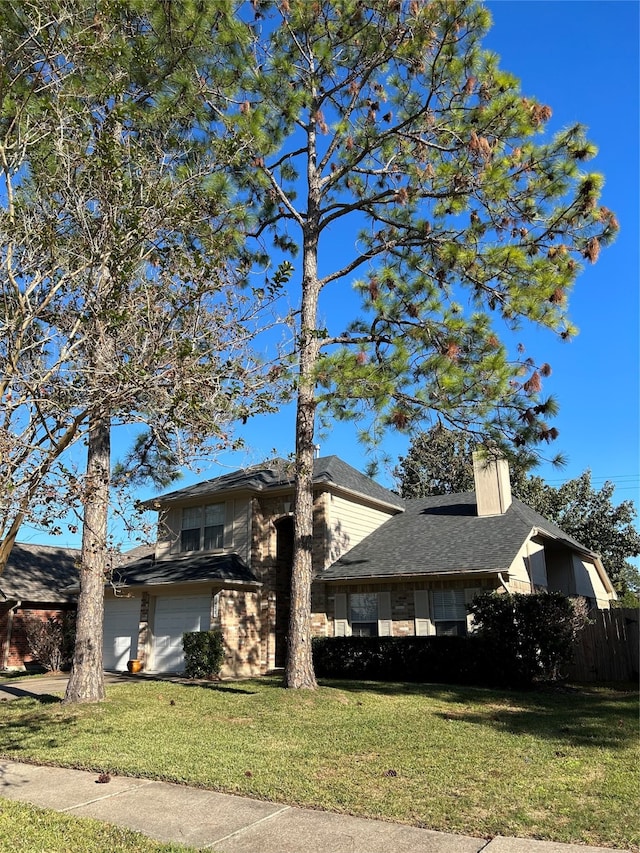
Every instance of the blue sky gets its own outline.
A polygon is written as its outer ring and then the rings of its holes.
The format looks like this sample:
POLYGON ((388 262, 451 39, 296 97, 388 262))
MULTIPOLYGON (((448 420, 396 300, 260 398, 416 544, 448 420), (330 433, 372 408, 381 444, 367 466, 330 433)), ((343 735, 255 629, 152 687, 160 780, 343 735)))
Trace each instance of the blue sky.
MULTIPOLYGON (((536 472, 555 485, 590 468, 596 487, 609 479, 616 484, 615 500, 632 499, 639 504, 639 387, 638 383, 639 259, 638 247, 639 135, 639 80, 638 45, 640 5, 636 2, 544 0, 487 2, 495 23, 484 44, 501 56, 501 66, 521 79, 523 94, 533 95, 554 110, 550 125, 552 132, 577 121, 589 127, 589 138, 599 146, 599 154, 588 168, 604 173, 606 182, 601 202, 616 213, 622 228, 615 244, 603 251, 597 264, 586 268, 576 284, 569 314, 581 332, 571 343, 562 343, 549 333, 529 328, 526 334, 527 350, 540 361, 548 361, 554 370, 544 389, 559 399, 560 413, 553 423, 561 433, 549 453, 562 452, 568 457, 568 465, 560 470, 543 465, 536 472)), ((287 457, 294 448, 294 411, 289 409, 279 414, 249 422, 243 432, 247 447, 246 453, 225 454, 197 475, 188 472, 181 484, 219 475, 229 469, 260 462, 275 452, 287 457)), ((369 458, 349 425, 337 425, 329 434, 317 436, 322 455, 336 454, 362 471, 369 458)), ((406 436, 390 434, 381 448, 394 465, 409 445, 406 436)), ((79 538, 64 535, 51 541, 24 528, 20 540, 76 545, 79 538)), ((389 470, 382 470, 379 479, 385 485, 392 486, 389 470)))
MULTIPOLYGON (((568 2, 556 0, 488 2, 495 23, 484 44, 502 57, 501 65, 521 79, 523 93, 533 95, 554 109, 549 128, 553 131, 578 121, 589 127, 589 137, 599 146, 599 154, 588 168, 604 173, 606 182, 601 202, 616 212, 622 228, 615 244, 603 251, 597 264, 586 268, 578 280, 571 303, 571 316, 581 333, 571 343, 562 343, 549 333, 529 328, 526 349, 552 364, 553 374, 545 383, 545 391, 559 398, 561 410, 554 422, 561 434, 550 450, 563 452, 570 460, 563 470, 543 466, 537 471, 551 482, 564 481, 590 467, 596 484, 608 479, 617 483, 616 499, 637 498, 640 479, 638 449, 639 422, 638 351, 639 286, 638 223, 638 141, 639 135, 638 2, 568 2)), ((245 431, 249 453, 219 460, 223 465, 262 461, 274 450, 285 456, 293 450, 293 416, 290 412, 251 423, 245 431)), ((337 425, 329 435, 318 437, 322 455, 336 454, 362 470, 369 458, 349 425, 337 425)), ((406 437, 389 434, 382 448, 395 462, 408 446, 406 437)), ((209 473, 215 477, 219 470, 217 463, 209 473)))

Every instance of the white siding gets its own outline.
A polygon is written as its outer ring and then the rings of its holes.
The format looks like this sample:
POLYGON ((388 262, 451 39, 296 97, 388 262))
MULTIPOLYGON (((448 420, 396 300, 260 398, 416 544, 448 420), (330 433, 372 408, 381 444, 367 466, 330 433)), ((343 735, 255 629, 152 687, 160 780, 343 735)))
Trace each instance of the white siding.
POLYGON ((250 500, 245 498, 240 500, 229 501, 227 505, 231 507, 232 527, 232 546, 233 552, 238 554, 248 565, 251 561, 251 504, 250 500))
POLYGON ((161 511, 158 523, 158 529, 156 553, 156 559, 166 558, 171 556, 178 538, 179 534, 181 519, 181 510, 173 508, 161 511))
POLYGON ((529 540, 527 544, 529 573, 531 582, 536 590, 541 589, 547 590, 548 584, 544 546, 529 540))
POLYGON ((574 575, 577 595, 582 596, 596 600, 599 608, 604 609, 608 609, 610 605, 610 596, 607 592, 594 565, 588 561, 580 559, 579 555, 573 555, 573 561, 574 575))
MULTIPOLYGON (((250 531, 251 506, 248 499, 225 501, 225 523, 223 551, 238 553, 246 562, 250 561, 251 536, 250 531)), ((156 559, 168 558, 180 554, 180 532, 182 520, 182 507, 174 507, 167 511, 159 520, 156 559)), ((213 498, 206 503, 214 502, 213 498)), ((204 501, 200 506, 206 505, 204 501)))
POLYGON ((392 513, 375 509, 335 495, 331 495, 327 510, 328 515, 327 522, 330 540, 324 567, 329 566, 380 526, 390 517, 392 513))
POLYGON ((531 586, 531 579, 529 574, 528 563, 531 550, 537 547, 534 543, 527 540, 522 546, 519 551, 508 570, 509 578, 509 586, 512 587, 513 583, 517 582, 531 586))
MULTIPOLYGON (((465 605, 470 605, 476 597, 482 594, 483 592, 482 588, 477 587, 475 588, 465 588, 464 592, 465 594, 465 605)), ((475 622, 473 615, 470 613, 467 614, 467 631, 471 633, 473 631, 475 622)))

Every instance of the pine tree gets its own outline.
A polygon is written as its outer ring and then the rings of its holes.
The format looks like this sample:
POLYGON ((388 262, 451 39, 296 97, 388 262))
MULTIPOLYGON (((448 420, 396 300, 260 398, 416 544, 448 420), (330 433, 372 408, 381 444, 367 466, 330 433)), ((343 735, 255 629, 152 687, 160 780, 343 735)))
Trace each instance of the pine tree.
POLYGON ((575 332, 567 317, 567 298, 584 259, 592 263, 617 230, 614 214, 599 204, 602 176, 581 168, 596 152, 579 124, 548 138, 543 134, 552 108, 521 92, 516 78, 499 68, 496 56, 482 49, 481 40, 490 25, 489 11, 474 2, 361 0, 280 0, 274 3, 253 2, 254 18, 245 22, 253 40, 235 98, 217 127, 237 140, 233 179, 254 225, 249 232, 268 252, 301 253, 296 338, 297 375, 295 545, 286 683, 292 687, 315 687, 310 644, 310 588, 312 576, 312 472, 317 412, 350 419, 367 410, 374 415, 373 433, 385 428, 409 429, 428 413, 436 413, 452 426, 476 426, 494 439, 506 437, 520 447, 553 440, 556 431, 546 421, 553 405, 541 396, 542 379, 550 367, 506 350, 499 332, 524 320, 543 325, 565 340, 575 332), (320 298, 340 300, 356 288, 363 310, 347 328, 331 328, 331 305, 324 302, 327 319, 320 313, 320 298), (351 236, 352 253, 346 258, 334 250, 334 235, 351 236))

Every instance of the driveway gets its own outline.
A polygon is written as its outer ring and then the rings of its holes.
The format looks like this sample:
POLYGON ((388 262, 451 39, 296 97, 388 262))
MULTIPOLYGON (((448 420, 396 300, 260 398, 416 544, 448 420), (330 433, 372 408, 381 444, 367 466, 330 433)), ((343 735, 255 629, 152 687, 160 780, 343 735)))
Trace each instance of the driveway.
MULTIPOLYGON (((32 676, 12 678, 5 681, 0 681, 0 701, 6 701, 23 697, 40 697, 49 696, 53 698, 61 698, 65 693, 69 675, 65 674, 48 674, 40 676, 32 676)), ((131 681, 133 677, 127 674, 122 675, 115 673, 104 673, 105 684, 121 683, 131 681)))

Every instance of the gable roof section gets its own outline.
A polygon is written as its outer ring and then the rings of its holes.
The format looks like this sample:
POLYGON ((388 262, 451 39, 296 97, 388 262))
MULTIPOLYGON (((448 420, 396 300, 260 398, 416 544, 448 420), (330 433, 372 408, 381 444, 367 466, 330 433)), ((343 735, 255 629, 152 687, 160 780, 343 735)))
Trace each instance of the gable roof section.
POLYGON ((143 558, 120 566, 113 575, 116 588, 166 584, 206 582, 214 582, 219 581, 225 583, 257 586, 261 585, 256 576, 237 554, 209 555, 205 554, 168 560, 155 561, 151 553, 143 558))
MULTIPOLYGON (((267 463, 236 471, 189 487, 165 494, 146 502, 147 506, 157 508, 175 503, 208 498, 214 495, 233 492, 252 492, 257 493, 286 488, 294 489, 294 473, 293 462, 282 459, 276 459, 267 463)), ((377 483, 340 459, 336 456, 314 459, 314 484, 332 486, 375 502, 402 509, 405 503, 400 497, 377 483)))
POLYGON ((373 501, 390 505, 400 510, 404 509, 406 502, 398 495, 383 487, 373 480, 346 463, 338 457, 334 455, 314 460, 314 483, 332 485, 352 494, 361 496, 373 501))
POLYGON ((3 596, 9 600, 35 601, 53 603, 63 603, 75 600, 75 595, 68 589, 71 584, 77 583, 78 577, 77 564, 80 558, 80 549, 15 543, 4 571, 0 576, 0 601, 4 600, 3 596))
POLYGON ((475 493, 469 492, 410 500, 405 503, 405 512, 391 518, 322 573, 321 580, 354 580, 379 577, 391 578, 409 576, 459 573, 504 572, 508 570, 522 545, 533 532, 559 541, 587 555, 595 556, 553 524, 515 498, 505 514, 478 518, 475 493))

